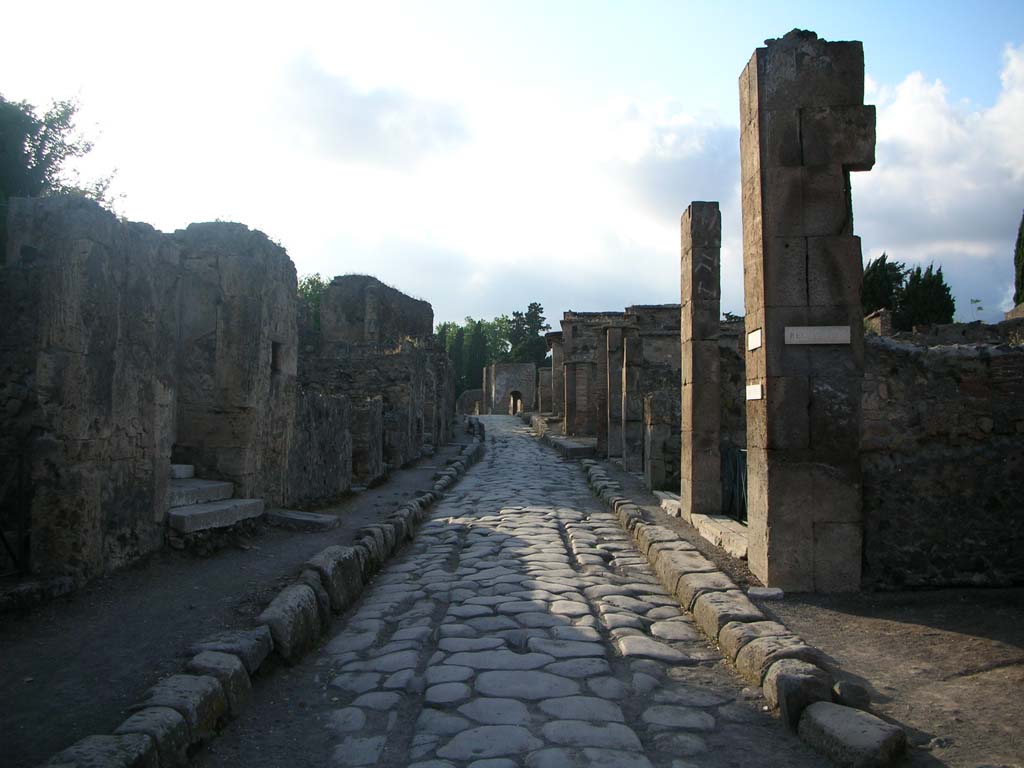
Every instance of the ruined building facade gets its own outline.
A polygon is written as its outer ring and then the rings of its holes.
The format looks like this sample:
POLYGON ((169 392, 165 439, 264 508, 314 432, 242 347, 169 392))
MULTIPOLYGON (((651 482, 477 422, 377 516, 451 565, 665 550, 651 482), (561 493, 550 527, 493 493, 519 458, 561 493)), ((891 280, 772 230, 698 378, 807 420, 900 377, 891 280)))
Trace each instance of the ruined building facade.
POLYGON ((9 200, 8 237, 0 278, 0 384, 4 406, 0 428, 0 529, 6 541, 0 564, 41 578, 64 577, 74 584, 127 563, 163 545, 178 495, 171 465, 192 465, 199 482, 227 487, 252 515, 267 505, 301 504, 347 492, 353 477, 371 480, 418 457, 424 446, 447 441, 454 408, 453 378, 446 357, 431 341, 432 310, 368 277, 339 278, 328 289, 316 334, 308 317, 298 318, 295 268, 284 249, 241 224, 197 224, 167 235, 146 225, 122 222, 92 202, 69 198, 9 200))

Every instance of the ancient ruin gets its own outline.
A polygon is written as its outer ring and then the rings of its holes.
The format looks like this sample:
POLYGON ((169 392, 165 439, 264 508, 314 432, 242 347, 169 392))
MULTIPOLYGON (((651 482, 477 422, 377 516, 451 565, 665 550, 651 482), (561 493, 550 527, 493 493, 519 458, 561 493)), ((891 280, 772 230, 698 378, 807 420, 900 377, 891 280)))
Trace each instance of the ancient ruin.
POLYGON ((493 363, 484 369, 483 379, 484 384, 481 413, 515 415, 531 411, 536 401, 537 369, 533 363, 493 363))

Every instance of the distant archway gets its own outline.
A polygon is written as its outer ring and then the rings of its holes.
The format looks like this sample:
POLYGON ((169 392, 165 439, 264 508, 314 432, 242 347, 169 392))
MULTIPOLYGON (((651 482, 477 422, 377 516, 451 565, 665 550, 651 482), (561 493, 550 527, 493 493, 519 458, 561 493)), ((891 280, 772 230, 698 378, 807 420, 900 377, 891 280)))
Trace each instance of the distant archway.
POLYGON ((523 400, 522 393, 517 390, 513 390, 510 394, 509 401, 509 409, 508 411, 509 415, 517 415, 522 413, 523 409, 523 400))

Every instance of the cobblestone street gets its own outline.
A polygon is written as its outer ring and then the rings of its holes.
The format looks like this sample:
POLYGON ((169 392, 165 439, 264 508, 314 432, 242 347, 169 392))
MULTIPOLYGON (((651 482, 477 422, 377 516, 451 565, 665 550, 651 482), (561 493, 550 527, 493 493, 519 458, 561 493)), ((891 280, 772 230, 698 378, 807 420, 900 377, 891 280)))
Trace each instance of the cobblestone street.
POLYGON ((328 766, 505 767, 632 766, 828 765, 772 717, 761 713, 759 691, 745 697, 742 684, 663 589, 616 522, 589 492, 580 469, 539 444, 517 418, 486 416, 487 455, 438 506, 406 552, 384 569, 326 644, 287 675, 288 694, 273 693, 282 676, 273 676, 257 689, 257 703, 196 759, 199 765, 268 765, 288 754, 292 765, 328 766))

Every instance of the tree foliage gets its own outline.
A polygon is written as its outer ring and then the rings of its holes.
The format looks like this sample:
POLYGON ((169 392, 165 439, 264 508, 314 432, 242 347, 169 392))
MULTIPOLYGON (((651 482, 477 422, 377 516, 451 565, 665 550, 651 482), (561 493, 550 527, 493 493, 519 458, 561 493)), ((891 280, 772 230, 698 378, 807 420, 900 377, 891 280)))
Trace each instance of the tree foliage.
POLYGON ((76 132, 75 123, 78 105, 74 100, 55 100, 41 117, 37 113, 36 108, 28 102, 11 102, 0 96, 0 205, 10 197, 29 197, 56 194, 81 194, 111 208, 109 188, 114 174, 83 184, 76 172, 67 165, 68 160, 85 156, 92 150, 93 144, 76 132))
POLYGON ((1015 274, 1015 289, 1013 301, 1015 305, 1024 303, 1024 213, 1023 211, 1015 246, 1014 256, 1015 274))
POLYGON ((955 301, 944 278, 941 266, 937 268, 932 264, 923 269, 919 265, 909 269, 903 262, 889 260, 884 252, 878 259, 870 261, 864 271, 862 287, 862 305, 866 314, 885 308, 893 312, 893 323, 896 330, 909 331, 916 325, 947 323, 952 322, 955 310, 955 301))
POLYGON ((880 309, 895 311, 907 270, 902 262, 888 261, 887 253, 883 253, 879 258, 869 261, 864 271, 862 286, 862 304, 865 314, 869 314, 880 309))
POLYGON ((323 293, 328 283, 318 273, 303 275, 299 278, 297 292, 300 309, 300 317, 305 310, 316 329, 320 329, 320 311, 323 293))
POLYGON ((547 353, 547 345, 543 335, 551 327, 545 322, 542 305, 532 301, 525 311, 514 311, 511 316, 501 315, 491 320, 479 320, 468 316, 462 324, 448 322, 438 324, 435 331, 437 340, 447 351, 456 373, 457 392, 482 387, 482 369, 492 362, 532 362, 539 366, 543 366, 547 353))

